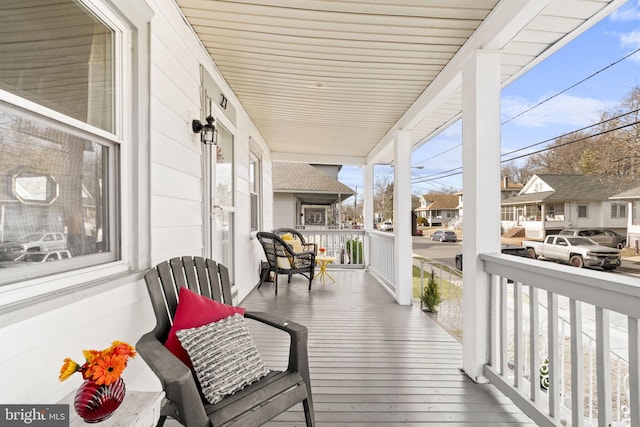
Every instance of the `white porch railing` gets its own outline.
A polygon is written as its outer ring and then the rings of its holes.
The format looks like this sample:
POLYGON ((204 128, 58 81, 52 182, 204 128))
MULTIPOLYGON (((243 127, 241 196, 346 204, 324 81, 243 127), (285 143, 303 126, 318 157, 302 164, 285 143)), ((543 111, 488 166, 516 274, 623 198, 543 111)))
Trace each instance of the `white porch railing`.
POLYGON ((365 231, 353 229, 334 230, 322 229, 313 230, 307 229, 302 230, 298 230, 304 237, 306 242, 311 243, 315 243, 320 247, 326 248, 326 255, 334 258, 334 262, 327 267, 334 268, 338 266, 341 268, 364 268, 364 263, 365 245, 364 241, 365 231))
POLYGON ((368 232, 369 240, 369 263, 368 267, 370 272, 376 276, 394 295, 396 291, 395 284, 395 274, 394 253, 395 235, 390 233, 375 231, 368 232))
POLYGON ((588 425, 640 427, 640 344, 639 340, 640 288, 637 279, 606 272, 578 269, 548 262, 528 260, 501 254, 481 254, 484 270, 492 275, 489 346, 490 350, 490 361, 485 367, 485 376, 539 425, 547 426, 568 425, 576 427, 588 425), (564 326, 559 313, 567 311, 568 325, 564 326), (593 333, 586 334, 596 339, 582 339, 590 328, 593 333), (612 353, 612 342, 616 349, 612 353))

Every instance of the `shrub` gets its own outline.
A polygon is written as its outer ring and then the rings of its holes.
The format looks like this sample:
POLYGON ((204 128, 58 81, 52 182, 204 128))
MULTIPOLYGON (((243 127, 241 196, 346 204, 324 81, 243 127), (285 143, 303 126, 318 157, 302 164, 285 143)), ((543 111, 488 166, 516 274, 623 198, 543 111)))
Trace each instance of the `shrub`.
POLYGON ((439 285, 438 281, 436 280, 434 271, 432 269, 426 288, 422 292, 420 299, 424 307, 427 311, 431 312, 435 312, 437 308, 441 302, 441 297, 439 285))
POLYGON ((356 240, 347 240, 345 245, 348 256, 351 264, 361 264, 364 262, 363 253, 363 242, 356 240))

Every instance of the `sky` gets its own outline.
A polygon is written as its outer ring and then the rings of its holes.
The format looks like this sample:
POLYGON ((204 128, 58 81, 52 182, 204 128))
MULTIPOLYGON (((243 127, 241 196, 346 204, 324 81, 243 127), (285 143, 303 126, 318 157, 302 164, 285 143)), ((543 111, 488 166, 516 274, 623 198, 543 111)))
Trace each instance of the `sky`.
MULTIPOLYGON (((501 146, 503 154, 533 144, 552 139, 564 134, 598 122, 601 112, 613 109, 640 83, 640 52, 615 64, 611 65, 640 48, 640 0, 629 0, 626 4, 565 46, 517 80, 502 90, 501 102, 502 108, 501 146), (554 98, 515 118, 517 115, 550 97, 554 98)), ((453 188, 462 189, 462 174, 436 179, 438 174, 449 175, 446 171, 460 167, 462 163, 462 129, 459 121, 412 153, 412 175, 416 178, 422 177, 429 180, 413 185, 412 192, 417 195, 453 188), (424 166, 420 170, 414 166, 424 166)), ((362 195, 362 170, 356 166, 343 166, 338 179, 362 195)), ((392 169, 387 166, 375 166, 374 177, 383 176, 392 177, 392 169)), ((522 155, 528 151, 523 151, 514 155, 522 155)), ((543 147, 530 148, 529 152, 543 147)))

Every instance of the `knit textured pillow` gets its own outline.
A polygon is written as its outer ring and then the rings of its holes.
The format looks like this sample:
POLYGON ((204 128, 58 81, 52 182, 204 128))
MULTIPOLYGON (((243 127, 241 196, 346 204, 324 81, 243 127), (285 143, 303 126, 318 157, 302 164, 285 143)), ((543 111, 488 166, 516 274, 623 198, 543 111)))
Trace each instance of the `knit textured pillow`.
POLYGON ((265 376, 269 371, 265 366, 251 337, 243 315, 235 314, 224 319, 200 327, 176 331, 176 335, 189 355, 205 398, 212 404, 219 402, 226 396, 230 395, 265 376))

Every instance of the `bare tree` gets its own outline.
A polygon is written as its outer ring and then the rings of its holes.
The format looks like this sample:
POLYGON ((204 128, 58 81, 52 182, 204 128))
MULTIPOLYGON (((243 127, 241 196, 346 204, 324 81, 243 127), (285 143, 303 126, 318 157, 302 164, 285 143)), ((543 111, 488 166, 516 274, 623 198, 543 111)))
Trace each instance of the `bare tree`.
POLYGON ((521 164, 516 163, 516 161, 510 161, 510 162, 503 164, 501 168, 501 176, 508 178, 510 182, 524 184, 536 173, 536 169, 531 162, 527 161, 521 164))

